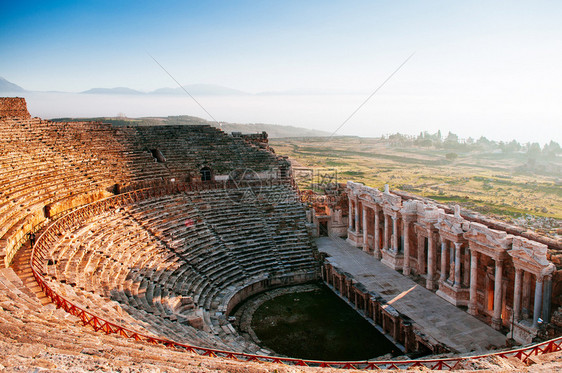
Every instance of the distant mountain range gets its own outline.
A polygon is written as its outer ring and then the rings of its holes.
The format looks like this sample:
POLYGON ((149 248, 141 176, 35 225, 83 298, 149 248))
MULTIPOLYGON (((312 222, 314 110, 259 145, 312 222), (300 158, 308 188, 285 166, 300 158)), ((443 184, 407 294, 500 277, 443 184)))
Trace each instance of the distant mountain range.
POLYGON ((25 90, 21 87, 1 77, 0 78, 0 92, 10 92, 14 93, 21 92, 25 92, 25 90))
POLYGON ((184 89, 191 94, 196 95, 249 95, 249 93, 229 88, 216 85, 202 84, 183 85, 183 89, 178 87, 176 88, 169 88, 169 87, 157 89, 150 92, 143 92, 125 87, 107 88, 94 88, 79 93, 88 94, 107 94, 130 95, 185 95, 184 89))
MULTIPOLYGON (((260 123, 243 124, 223 122, 219 124, 196 117, 183 115, 181 116, 129 118, 113 117, 79 118, 60 118, 51 120, 60 121, 93 120, 107 122, 116 125, 136 125, 140 126, 153 125, 187 125, 206 124, 220 128, 226 132, 258 133, 264 131, 268 133, 270 138, 329 136, 328 132, 292 126, 260 123)), ((163 88, 148 92, 143 92, 125 87, 117 87, 115 88, 94 88, 74 94, 79 95, 128 95, 132 96, 155 95, 186 95, 182 88, 163 88)), ((195 96, 251 96, 252 94, 238 90, 216 85, 200 84, 183 86, 186 91, 195 96)), ((25 89, 5 79, 0 76, 0 96, 10 95, 15 96, 33 92, 25 89)))
POLYGON ((88 94, 113 94, 124 95, 133 94, 135 95, 140 94, 144 94, 144 93, 136 90, 125 87, 118 87, 114 88, 93 88, 79 93, 88 94))
MULTIPOLYGON (((300 89, 281 91, 274 91, 262 92, 254 94, 231 88, 218 85, 208 84, 191 84, 183 86, 183 89, 179 87, 172 88, 168 87, 160 88, 149 92, 145 92, 125 87, 103 88, 104 87, 93 88, 77 93, 84 94, 113 95, 185 95, 185 91, 194 96, 248 96, 255 95, 259 96, 280 95, 313 95, 336 94, 343 92, 329 91, 323 90, 323 91, 307 89, 300 89)), ((30 92, 23 88, 1 77, 0 78, 0 93, 11 93, 30 92)))
MULTIPOLYGON (((206 95, 223 96, 230 95, 234 96, 247 95, 251 95, 249 93, 234 89, 217 85, 205 84, 192 84, 183 86, 183 89, 179 87, 175 88, 168 88, 170 87, 161 88, 148 92, 143 92, 126 87, 104 88, 94 88, 78 93, 85 94, 116 95, 185 95, 184 89, 191 94, 199 96, 206 95)), ((9 81, 4 78, 0 77, 0 93, 13 93, 30 92, 23 88, 9 81)))
MULTIPOLYGON (((249 93, 234 89, 217 85, 203 84, 192 84, 183 86, 184 89, 191 94, 200 95, 250 95, 249 93)), ((149 94, 160 94, 181 95, 185 94, 184 90, 178 87, 176 88, 161 88, 148 93, 149 94)))

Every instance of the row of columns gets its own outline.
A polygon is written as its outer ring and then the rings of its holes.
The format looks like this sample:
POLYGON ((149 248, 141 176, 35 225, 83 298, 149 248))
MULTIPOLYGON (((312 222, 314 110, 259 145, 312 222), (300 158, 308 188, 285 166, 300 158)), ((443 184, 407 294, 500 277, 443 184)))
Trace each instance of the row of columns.
MULTIPOLYGON (((514 291, 513 302, 513 315, 515 322, 530 316, 528 315, 531 297, 531 273, 525 271, 521 268, 515 267, 514 291), (522 303, 525 303, 525 313, 522 309, 522 303)), ((537 274, 535 282, 532 323, 533 328, 538 328, 542 310, 544 314, 544 317, 548 320, 550 313, 550 300, 551 288, 547 289, 543 289, 543 282, 547 282, 550 288, 552 285, 552 275, 544 276, 537 274), (543 291, 547 295, 543 300, 543 291)), ((495 263, 492 326, 497 329, 501 329, 502 295, 502 288, 504 261, 502 258, 492 258, 495 263)), ((478 257, 483 254, 475 250, 471 250, 470 275, 470 296, 468 313, 475 315, 478 313, 477 299, 478 267, 478 257)))
MULTIPOLYGON (((547 318, 550 313, 550 299, 548 299, 551 291, 548 287, 552 286, 552 275, 542 276, 536 276, 535 287, 535 292, 533 308, 533 327, 538 327, 538 322, 540 317, 541 309, 547 318), (544 299, 544 304, 543 301, 543 291, 547 295, 544 299), (543 283, 547 284, 546 289, 543 289, 543 283)), ((514 304, 513 309, 515 321, 519 321, 522 317, 527 316, 528 310, 528 304, 526 304, 525 311, 525 315, 523 315, 522 308, 522 296, 526 296, 524 301, 528 302, 530 298, 530 289, 531 285, 530 280, 530 273, 526 272, 521 268, 516 268, 514 290, 514 304), (524 286, 521 285, 525 282, 524 286)))
MULTIPOLYGON (((513 291, 512 316, 517 321, 531 317, 533 327, 537 329, 541 316, 548 323, 550 316, 553 263, 546 265, 546 245, 509 234, 503 231, 494 230, 478 222, 469 222, 461 216, 460 208, 456 205, 454 214, 446 214, 436 207, 416 200, 403 200, 386 189, 384 193, 353 183, 349 186, 349 241, 369 252, 389 266, 402 271, 405 276, 414 273, 426 276, 425 286, 433 291, 439 283, 438 294, 456 305, 468 306, 468 312, 474 315, 481 313, 491 316, 493 328, 499 329, 507 323, 508 295, 506 291, 513 291), (486 296, 482 302, 479 298, 482 290, 486 296), (481 280, 482 275, 491 276, 481 280), (511 276, 514 267, 516 276, 511 276), (532 252, 533 257, 525 256, 532 252), (400 237, 404 237, 402 246, 400 237), (509 282, 509 290, 505 285, 509 282), (361 194, 364 188, 366 194, 361 194)), ((530 334, 529 321, 518 324, 530 334)))
MULTIPOLYGON (((434 290, 437 280, 441 283, 450 283, 454 289, 461 289, 465 284, 469 286, 468 312, 474 315, 478 314, 477 284, 478 280, 478 257, 485 254, 473 249, 467 250, 467 254, 470 258, 469 272, 464 272, 463 257, 463 248, 467 246, 467 241, 457 241, 440 237, 440 275, 436 278, 437 262, 438 231, 430 223, 421 234, 416 231, 418 239, 417 249, 418 273, 426 273, 426 285, 428 289, 434 290), (425 237, 427 237, 427 259, 425 255, 425 237), (463 282, 463 271, 465 274, 463 282)), ((402 268, 404 275, 410 275, 412 271, 410 263, 411 249, 410 237, 412 225, 416 220, 407 214, 398 215, 393 213, 390 214, 378 205, 373 207, 364 205, 357 200, 349 200, 349 230, 355 232, 356 236, 362 239, 364 251, 371 249, 376 259, 381 259, 381 251, 385 250, 396 254, 400 253, 400 233, 404 236, 403 252, 404 260, 402 268), (369 241, 369 230, 367 226, 369 214, 368 209, 372 210, 374 214, 373 242, 369 241), (402 221, 402 232, 399 231, 400 218, 402 221), (381 228, 381 213, 382 212, 383 225, 381 228)), ((497 329, 501 329, 502 319, 502 287, 504 263, 504 258, 496 257, 491 257, 494 261, 494 289, 492 319, 492 326, 497 329)), ((531 297, 530 285, 526 287, 522 285, 526 272, 521 268, 516 268, 513 311, 514 317, 518 320, 528 315, 522 312, 522 298, 527 300, 531 297)), ((533 326, 537 327, 539 318, 542 310, 548 309, 545 314, 549 314, 550 300, 546 301, 542 299, 544 277, 536 276, 534 301, 533 306, 533 326)), ((524 308, 529 309, 530 305, 524 308)))
POLYGON ((462 259, 462 251, 463 242, 450 242, 454 245, 447 245, 448 240, 442 239, 441 244, 441 265, 440 282, 450 281, 454 287, 461 287, 462 285, 461 271, 462 259), (447 270, 447 263, 449 263, 449 270, 447 270))
MULTIPOLYGON (((402 236, 404 237, 403 250, 404 261, 403 266, 403 275, 411 275, 410 258, 411 254, 410 235, 411 226, 414 219, 406 215, 401 217, 389 214, 378 206, 371 207, 365 206, 358 201, 351 200, 349 204, 349 216, 355 219, 349 219, 349 230, 354 231, 357 237, 361 237, 364 251, 371 249, 375 258, 380 259, 382 249, 396 254, 400 253, 400 243, 399 220, 402 219, 402 236), (374 226, 373 243, 370 244, 367 225, 368 219, 368 208, 374 212, 374 226), (381 231, 381 211, 383 215, 383 226, 381 231)), ((430 289, 435 289, 437 264, 436 230, 431 227, 427 228, 428 246, 427 259, 425 255, 425 249, 424 236, 418 235, 418 272, 427 274, 426 286, 430 289)), ((450 256, 454 275, 452 279, 454 286, 462 287, 461 271, 462 261, 462 242, 452 242, 454 246, 454 252, 450 256)), ((447 253, 445 239, 441 241, 441 264, 439 281, 446 281, 447 253)))
POLYGON ((348 225, 349 230, 355 232, 357 236, 361 236, 365 252, 370 246, 375 257, 380 259, 380 250, 388 250, 399 251, 399 234, 396 233, 392 236, 393 232, 398 232, 398 217, 384 214, 384 225, 382 229, 382 246, 381 242, 380 215, 381 209, 377 206, 371 209, 374 211, 374 230, 373 245, 369 244, 368 228, 366 226, 368 219, 368 211, 369 207, 361 205, 359 209, 359 201, 350 201, 348 206, 350 219, 348 225), (392 226, 389 220, 392 219, 392 226), (393 237, 391 243, 391 236, 393 237))

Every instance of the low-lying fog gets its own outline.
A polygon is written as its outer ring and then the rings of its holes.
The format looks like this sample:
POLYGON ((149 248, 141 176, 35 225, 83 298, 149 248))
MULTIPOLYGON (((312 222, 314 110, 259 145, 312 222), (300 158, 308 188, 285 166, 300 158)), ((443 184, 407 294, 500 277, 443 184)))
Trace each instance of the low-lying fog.
MULTIPOLYGON (((381 94, 375 96, 368 102, 337 133, 341 135, 353 135, 373 137, 397 132, 416 135, 423 131, 436 132, 439 128, 445 136, 449 130, 463 138, 484 136, 494 140, 546 143, 552 140, 562 143, 561 118, 535 105, 530 108, 522 102, 490 101, 486 105, 488 98, 460 100, 456 98, 426 96, 422 97, 381 94)), ((207 96, 195 97, 199 102, 217 121, 241 123, 262 123, 291 125, 333 132, 352 114, 367 97, 369 93, 349 95, 271 95, 207 96)), ((30 114, 44 118, 71 117, 117 116, 123 114, 130 118, 145 116, 190 115, 212 120, 190 97, 166 95, 113 95, 43 92, 27 92, 19 95, 26 97, 30 114)))

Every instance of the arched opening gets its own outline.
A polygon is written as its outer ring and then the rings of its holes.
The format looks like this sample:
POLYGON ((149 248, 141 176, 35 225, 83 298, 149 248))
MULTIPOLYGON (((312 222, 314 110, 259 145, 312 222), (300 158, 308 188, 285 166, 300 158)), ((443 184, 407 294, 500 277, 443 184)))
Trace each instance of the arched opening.
POLYGON ((210 181, 212 180, 212 176, 211 169, 208 167, 204 167, 200 169, 201 177, 201 181, 203 182, 210 181))
POLYGON ((159 163, 165 163, 166 161, 166 159, 162 153, 159 149, 150 149, 150 151, 155 161, 159 163))

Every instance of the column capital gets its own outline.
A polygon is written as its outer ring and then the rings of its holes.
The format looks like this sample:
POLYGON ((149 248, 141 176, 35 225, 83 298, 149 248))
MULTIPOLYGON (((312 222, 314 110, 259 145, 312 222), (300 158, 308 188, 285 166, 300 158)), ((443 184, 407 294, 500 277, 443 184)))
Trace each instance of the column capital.
POLYGON ((402 220, 409 223, 415 222, 417 219, 416 214, 408 213, 406 213, 402 212, 401 215, 402 220))
POLYGON ((544 281, 546 276, 541 275, 537 275, 536 278, 536 283, 543 283, 544 281))

